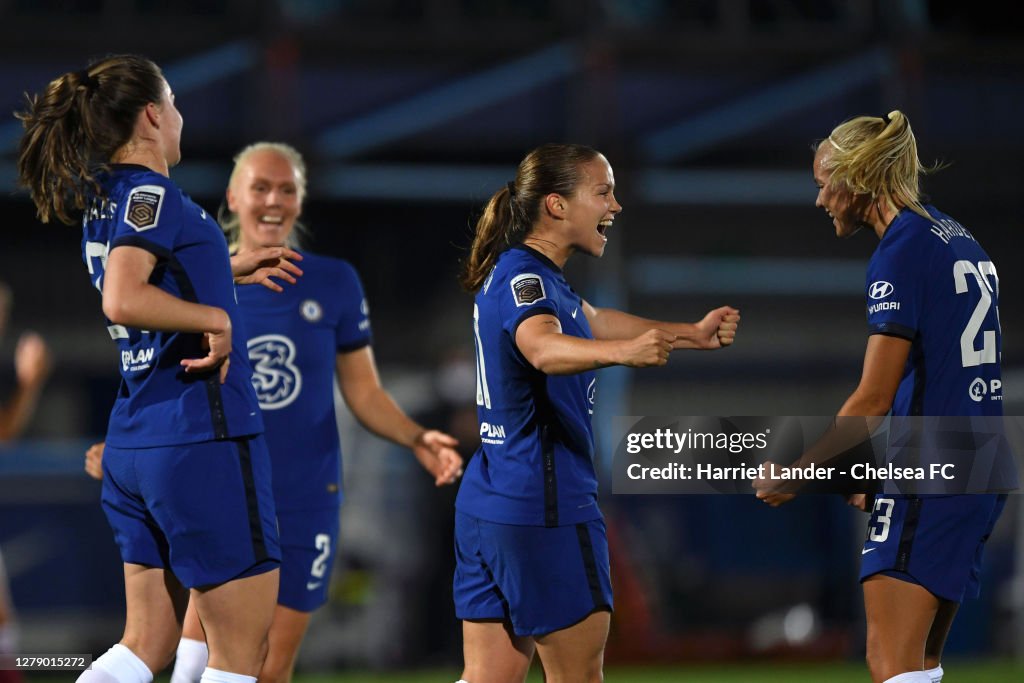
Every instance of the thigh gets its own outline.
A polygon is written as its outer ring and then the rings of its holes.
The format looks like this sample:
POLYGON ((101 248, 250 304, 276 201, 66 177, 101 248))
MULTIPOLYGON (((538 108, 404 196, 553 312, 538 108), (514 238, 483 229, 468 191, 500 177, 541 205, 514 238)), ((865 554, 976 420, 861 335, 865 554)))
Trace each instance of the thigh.
POLYGON ((463 621, 463 645, 465 666, 461 678, 472 683, 520 683, 525 680, 535 649, 533 639, 515 635, 509 621, 463 621))
POLYGON ((267 636, 276 605, 279 571, 275 570, 233 580, 209 588, 192 590, 190 598, 194 603, 205 633, 209 651, 208 667, 257 677, 266 654, 267 636))
POLYGON ((863 581, 863 587, 867 625, 867 657, 872 675, 876 681, 883 681, 901 673, 922 670, 926 643, 940 605, 940 600, 923 586, 877 573, 863 581))
POLYGON ((535 638, 538 656, 543 664, 547 683, 562 683, 600 681, 602 673, 604 650, 609 631, 610 621, 610 612, 600 611, 591 614, 581 621, 567 628, 535 638))
POLYGON ((189 595, 171 572, 165 569, 125 563, 124 568, 126 604, 126 619, 124 636, 121 642, 140 658, 152 672, 157 673, 169 663, 181 634, 181 628, 189 595))
POLYGON ((280 600, 274 611, 268 635, 268 652, 259 677, 261 683, 276 683, 291 680, 296 658, 310 621, 311 613, 307 611, 298 611, 282 605, 280 600))
POLYGON ((271 486, 269 457, 264 440, 260 437, 204 442, 164 448, 139 449, 136 461, 139 489, 147 508, 168 541, 170 566, 184 585, 191 588, 210 586, 276 569, 281 559, 271 486))
POLYGON ((317 510, 283 511, 278 513, 282 560, 278 603, 292 610, 303 612, 311 612, 323 605, 326 601, 337 548, 340 522, 339 507, 317 510))

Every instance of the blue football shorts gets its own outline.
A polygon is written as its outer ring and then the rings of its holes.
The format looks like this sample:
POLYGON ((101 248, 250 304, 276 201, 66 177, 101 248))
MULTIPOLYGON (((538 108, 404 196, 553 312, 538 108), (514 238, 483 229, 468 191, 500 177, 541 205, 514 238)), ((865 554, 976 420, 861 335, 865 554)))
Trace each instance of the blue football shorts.
POLYGON ((462 620, 508 620, 517 636, 535 636, 547 634, 576 624, 595 611, 612 611, 613 605, 607 537, 603 519, 557 527, 525 526, 488 522, 457 511, 455 523, 456 568, 453 585, 456 614, 462 620))
POLYGON ((271 484, 269 453, 262 435, 256 436, 163 447, 130 449, 106 446, 103 457, 102 506, 113 531, 124 562, 170 569, 186 588, 211 586, 277 569, 281 558, 271 484))
POLYGON ((312 612, 326 602, 337 548, 340 523, 340 512, 339 505, 324 509, 285 511, 278 512, 282 557, 278 603, 286 607, 303 612, 312 612))
POLYGON ((1006 503, 1006 494, 982 494, 939 496, 902 497, 879 494, 875 499, 862 554, 861 581, 877 573, 919 584, 941 599, 960 602, 966 597, 976 598, 980 590, 979 573, 985 544, 1006 503))

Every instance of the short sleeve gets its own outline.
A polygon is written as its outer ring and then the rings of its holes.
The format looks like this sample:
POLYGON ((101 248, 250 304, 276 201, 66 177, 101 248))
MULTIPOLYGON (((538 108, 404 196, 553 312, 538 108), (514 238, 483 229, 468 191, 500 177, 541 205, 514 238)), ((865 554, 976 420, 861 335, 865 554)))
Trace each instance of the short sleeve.
POLYGON ((926 280, 923 276, 928 255, 926 251, 915 246, 913 241, 907 240, 892 245, 884 251, 880 250, 870 262, 866 280, 866 309, 869 334, 882 334, 901 337, 912 341, 917 334, 924 302, 926 280))
POLYGON ((521 272, 511 276, 499 294, 499 304, 503 329, 514 339, 518 327, 524 320, 535 315, 545 314, 557 316, 557 306, 552 297, 553 293, 550 283, 538 272, 521 272))
POLYGON ((171 182, 161 183, 154 179, 147 179, 148 183, 135 186, 127 192, 122 206, 118 208, 111 241, 111 248, 124 245, 141 247, 160 257, 165 257, 172 253, 183 225, 183 205, 181 192, 171 182))
POLYGON ((339 352, 355 351, 372 343, 372 335, 369 317, 369 307, 361 281, 354 268, 346 262, 340 262, 337 286, 341 296, 341 307, 337 325, 335 331, 337 348, 339 352))

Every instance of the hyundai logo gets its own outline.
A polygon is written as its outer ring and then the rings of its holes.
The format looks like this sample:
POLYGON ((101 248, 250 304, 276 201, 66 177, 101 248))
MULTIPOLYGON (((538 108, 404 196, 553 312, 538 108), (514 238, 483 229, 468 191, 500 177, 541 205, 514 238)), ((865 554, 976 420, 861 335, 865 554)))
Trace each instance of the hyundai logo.
POLYGON ((869 287, 868 294, 871 298, 876 300, 885 298, 893 294, 894 288, 892 284, 886 281, 875 281, 869 287))

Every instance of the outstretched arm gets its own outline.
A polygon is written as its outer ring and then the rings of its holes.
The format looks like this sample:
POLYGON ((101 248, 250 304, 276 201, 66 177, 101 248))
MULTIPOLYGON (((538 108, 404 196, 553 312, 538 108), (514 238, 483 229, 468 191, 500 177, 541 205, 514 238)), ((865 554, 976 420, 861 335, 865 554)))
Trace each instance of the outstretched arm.
MULTIPOLYGON (((876 334, 869 337, 860 383, 841 408, 832 425, 822 435, 792 466, 827 465, 828 461, 856 446, 869 438, 890 410, 902 377, 912 342, 903 338, 876 334)), ((774 507, 793 499, 796 494, 777 490, 767 481, 756 482, 757 497, 774 507)), ((862 509, 865 502, 863 497, 851 496, 850 503, 862 509)))
POLYGON ((646 367, 666 364, 676 336, 663 330, 647 328, 633 338, 609 340, 589 339, 563 334, 558 318, 547 313, 528 317, 516 329, 515 344, 526 359, 533 367, 546 374, 572 374, 614 365, 624 365, 632 367, 646 367))
POLYGON ((346 403, 359 422, 371 432, 411 450, 419 462, 434 478, 437 486, 454 483, 462 473, 462 457, 454 450, 458 442, 454 437, 436 430, 428 430, 407 416, 381 384, 371 347, 367 346, 354 351, 339 353, 336 360, 340 388, 346 403))
POLYGON ((672 349, 716 349, 733 343, 740 318, 738 310, 727 306, 712 310, 698 323, 669 322, 646 319, 613 309, 605 308, 597 308, 584 301, 583 309, 596 339, 603 340, 628 339, 633 338, 651 329, 661 329, 677 337, 672 345, 672 349))

